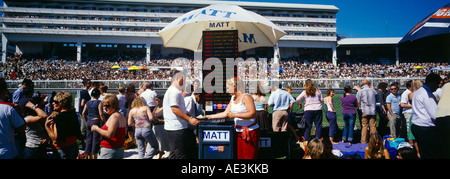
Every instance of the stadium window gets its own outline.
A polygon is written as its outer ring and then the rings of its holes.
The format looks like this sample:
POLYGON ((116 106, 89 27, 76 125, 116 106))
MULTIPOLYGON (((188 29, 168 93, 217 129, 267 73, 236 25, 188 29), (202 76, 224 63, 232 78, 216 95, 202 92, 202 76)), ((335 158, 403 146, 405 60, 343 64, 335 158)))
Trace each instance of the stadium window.
POLYGON ((65 43, 62 45, 65 47, 67 47, 67 44, 65 43))
POLYGON ((86 44, 82 44, 82 47, 86 47, 86 44))
POLYGON ((74 47, 76 45, 72 44, 69 44, 69 47, 74 47))
POLYGON ((96 44, 95 47, 99 47, 99 44, 96 44))
POLYGON ((125 46, 128 48, 130 48, 130 45, 125 46))
POLYGON ((137 48, 143 48, 143 46, 142 45, 138 45, 137 48))
POLYGON ((346 50, 346 55, 351 55, 351 50, 346 50))
POLYGON ((101 44, 102 49, 103 48, 106 47, 106 44, 101 44))
POLYGON ((137 48, 137 45, 132 45, 132 48, 137 48))
POLYGON ((107 45, 108 48, 112 48, 112 45, 110 44, 107 45))
POLYGON ((116 45, 115 43, 114 48, 117 48, 117 44, 116 45))

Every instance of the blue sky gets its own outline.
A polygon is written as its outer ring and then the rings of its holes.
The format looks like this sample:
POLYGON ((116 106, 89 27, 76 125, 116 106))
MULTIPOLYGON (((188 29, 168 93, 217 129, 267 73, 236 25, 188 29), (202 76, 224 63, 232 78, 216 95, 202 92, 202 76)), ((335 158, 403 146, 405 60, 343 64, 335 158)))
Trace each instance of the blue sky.
POLYGON ((450 2, 445 0, 374 0, 370 1, 364 0, 244 0, 242 1, 265 2, 296 3, 301 4, 317 4, 334 5, 340 9, 337 15, 337 31, 338 35, 344 35, 348 38, 381 37, 402 37, 418 23, 427 16, 439 9, 450 2))

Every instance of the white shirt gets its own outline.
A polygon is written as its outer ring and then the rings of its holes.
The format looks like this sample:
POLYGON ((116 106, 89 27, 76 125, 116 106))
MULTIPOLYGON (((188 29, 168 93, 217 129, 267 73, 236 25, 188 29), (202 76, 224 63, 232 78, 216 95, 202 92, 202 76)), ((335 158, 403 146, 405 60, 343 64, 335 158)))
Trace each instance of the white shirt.
POLYGON ((174 86, 170 86, 167 90, 164 96, 163 105, 164 126, 164 129, 172 131, 185 129, 188 128, 188 121, 185 120, 180 117, 179 117, 172 112, 171 107, 172 106, 178 106, 178 107, 182 112, 186 114, 186 109, 183 96, 181 95, 181 91, 175 87, 174 86))
MULTIPOLYGON (((231 108, 231 112, 236 113, 246 113, 247 111, 246 107, 243 102, 244 96, 242 99, 238 104, 235 104, 234 101, 235 96, 232 96, 231 101, 230 99, 231 108)), ((249 126, 255 122, 256 119, 255 118, 248 120, 236 117, 234 119, 236 125, 240 126, 245 127, 249 126)), ((249 127, 249 131, 251 131, 256 129, 260 126, 257 124, 250 127, 249 127)), ((237 133, 238 132, 242 132, 243 129, 240 129, 236 128, 237 133)), ((246 93, 245 95, 247 95, 246 93)))
POLYGON ((18 155, 18 151, 16 147, 14 131, 15 128, 18 128, 25 124, 25 122, 19 115, 15 110, 14 108, 8 105, 2 104, 0 104, 0 155, 0 159, 11 159, 17 156, 18 155))
POLYGON ((152 107, 156 106, 155 97, 156 99, 157 94, 156 92, 150 89, 146 89, 143 93, 141 93, 140 97, 144 99, 147 105, 147 106, 152 107))
POLYGON ((412 109, 413 117, 411 121, 412 123, 413 124, 418 126, 427 127, 435 126, 436 113, 437 109, 437 104, 435 100, 431 97, 429 95, 427 91, 424 87, 421 87, 414 93, 412 103, 412 109))
MULTIPOLYGON (((407 89, 402 93, 401 98, 401 103, 410 104, 408 105, 412 104, 409 102, 409 94, 412 92, 408 89, 407 89)), ((401 113, 412 113, 412 108, 403 108, 403 112, 401 113)))

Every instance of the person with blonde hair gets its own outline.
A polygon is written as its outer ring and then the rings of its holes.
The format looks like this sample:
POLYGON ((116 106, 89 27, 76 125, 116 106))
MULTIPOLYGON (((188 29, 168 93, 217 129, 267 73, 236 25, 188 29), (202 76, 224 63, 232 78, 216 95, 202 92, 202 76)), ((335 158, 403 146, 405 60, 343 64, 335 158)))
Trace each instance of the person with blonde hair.
POLYGON ((103 104, 106 113, 110 115, 107 121, 101 128, 97 125, 93 125, 90 130, 97 132, 102 136, 100 153, 99 158, 102 159, 123 159, 124 155, 124 143, 126 135, 127 121, 123 115, 119 111, 119 101, 117 97, 113 94, 109 94, 104 97, 103 104))
POLYGON ((258 124, 261 128, 263 131, 264 129, 268 130, 270 126, 269 123, 267 115, 268 115, 268 106, 266 98, 264 93, 261 92, 259 81, 257 85, 256 84, 256 89, 255 93, 252 96, 254 100, 256 112, 256 116, 255 119, 257 120, 258 124))
POLYGON ((377 133, 375 133, 370 135, 369 143, 367 147, 365 149, 365 159, 390 159, 390 155, 387 149, 384 147, 383 142, 380 135, 377 133))
POLYGON ((52 141, 52 145, 54 150, 54 157, 58 159, 75 159, 78 155, 78 148, 77 139, 81 139, 80 125, 78 121, 78 117, 75 110, 72 106, 72 94, 63 91, 56 94, 54 98, 53 105, 54 111, 58 111, 60 113, 57 115, 51 115, 47 117, 45 124, 45 128, 49 137, 52 141))
POLYGON ((211 115, 206 115, 206 118, 211 119, 215 119, 232 118, 235 122, 235 126, 238 138, 237 139, 237 159, 256 159, 258 155, 260 132, 260 128, 255 118, 256 114, 256 111, 253 98, 249 95, 243 92, 243 84, 242 80, 238 80, 234 78, 226 80, 226 89, 228 94, 232 95, 231 99, 225 111, 223 112, 211 115))
POLYGON ((296 101, 299 106, 299 108, 302 108, 302 101, 304 100, 305 101, 305 105, 304 110, 305 111, 304 116, 306 124, 306 128, 304 134, 305 138, 305 142, 310 140, 310 135, 313 122, 315 123, 315 137, 320 139, 321 137, 322 120, 323 116, 322 109, 322 104, 323 100, 322 93, 316 88, 314 83, 311 79, 307 79, 305 82, 305 90, 297 97, 296 101))
POLYGON ((157 149, 159 148, 157 140, 154 133, 152 129, 152 122, 154 118, 149 106, 145 106, 145 100, 139 97, 134 99, 131 106, 132 108, 128 116, 128 126, 135 126, 135 136, 138 150, 138 154, 140 159, 151 159, 157 153, 157 149), (150 148, 146 153, 146 143, 150 144, 150 148))
POLYGON ((325 147, 321 140, 317 138, 314 138, 309 142, 307 146, 307 150, 305 154, 302 159, 321 159, 323 158, 324 150, 325 152, 325 147))
MULTIPOLYGON (((408 131, 407 138, 409 141, 410 145, 414 146, 416 149, 418 157, 420 157, 419 149, 416 141, 411 129, 412 124, 411 121, 413 117, 412 113, 410 116, 411 117, 405 120, 409 120, 408 125, 408 131)), ((423 82, 420 80, 413 80, 411 84, 411 91, 408 95, 409 103, 412 103, 413 96, 415 91, 416 91, 423 86, 423 82)))

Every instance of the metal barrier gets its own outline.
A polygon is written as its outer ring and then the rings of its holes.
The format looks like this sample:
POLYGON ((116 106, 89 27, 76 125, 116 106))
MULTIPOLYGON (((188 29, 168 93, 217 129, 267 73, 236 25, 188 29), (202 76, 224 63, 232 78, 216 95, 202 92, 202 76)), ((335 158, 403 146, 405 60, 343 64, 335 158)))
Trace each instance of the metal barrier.
MULTIPOLYGON (((363 80, 369 80, 373 86, 377 86, 381 82, 386 82, 389 84, 397 82, 403 87, 407 80, 416 80, 414 79, 424 80, 424 78, 364 78, 359 79, 312 79, 318 88, 323 89, 333 88, 334 89, 343 88, 347 85, 354 86, 361 86, 363 80)), ((125 87, 131 83, 135 84, 135 87, 138 88, 145 82, 149 82, 154 84, 155 88, 166 89, 171 85, 171 80, 91 80, 94 82, 103 82, 110 89, 116 89, 121 86, 125 87)), ((83 88, 82 80, 34 80, 33 82, 36 89, 79 89, 83 88)), ((298 88, 304 88, 304 84, 307 79, 285 79, 281 80, 278 80, 282 86, 283 89, 289 87, 293 89, 298 88)), ((18 88, 23 80, 7 80, 8 89, 18 88)), ((244 80, 246 83, 254 81, 270 82, 270 80, 244 80)), ((187 81, 189 84, 191 80, 187 79, 187 81)))

